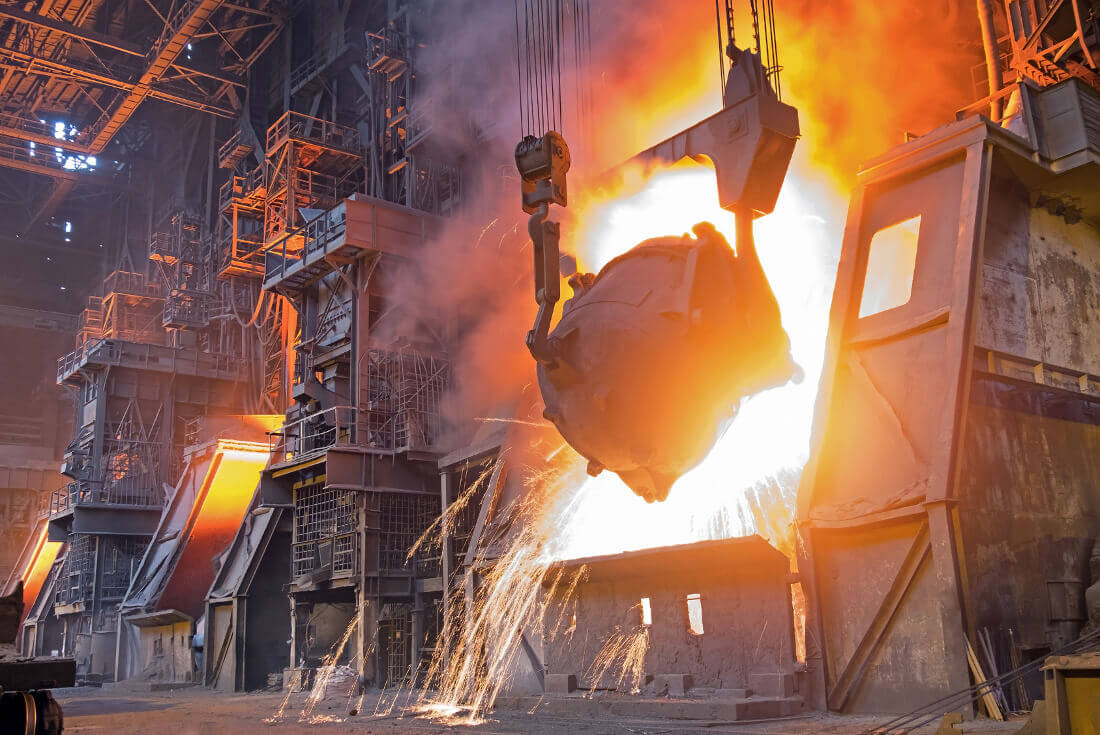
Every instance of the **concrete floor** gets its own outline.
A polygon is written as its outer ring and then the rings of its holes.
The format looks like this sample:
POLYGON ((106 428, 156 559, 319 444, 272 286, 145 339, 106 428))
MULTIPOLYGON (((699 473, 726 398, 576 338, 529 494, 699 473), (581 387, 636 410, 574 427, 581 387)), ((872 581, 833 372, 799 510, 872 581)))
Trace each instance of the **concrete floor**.
MULTIPOLYGON (((70 735, 149 735, 212 735, 224 733, 303 733, 330 732, 377 733, 537 733, 541 735, 696 735, 703 732, 748 735, 858 735, 889 719, 815 714, 808 717, 769 722, 723 725, 684 721, 595 717, 573 718, 530 713, 520 710, 497 710, 486 722, 472 726, 457 726, 386 710, 386 699, 379 708, 379 694, 368 694, 362 703, 363 713, 348 717, 346 704, 322 702, 309 711, 305 693, 291 696, 280 716, 276 716, 287 697, 276 693, 226 694, 195 687, 159 692, 140 691, 123 685, 118 687, 61 689, 54 692, 65 713, 65 732, 70 735)), ((1015 733, 1023 724, 1022 719, 1007 724, 978 721, 965 726, 963 732, 1015 733)), ((917 732, 933 734, 936 728, 931 725, 917 732)))

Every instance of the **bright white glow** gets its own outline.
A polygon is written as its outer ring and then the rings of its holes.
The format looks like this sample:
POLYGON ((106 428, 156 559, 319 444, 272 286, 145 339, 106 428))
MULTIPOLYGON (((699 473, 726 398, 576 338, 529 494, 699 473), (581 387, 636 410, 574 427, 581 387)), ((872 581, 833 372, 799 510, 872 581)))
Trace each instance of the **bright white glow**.
POLYGON ((647 597, 642 597, 640 600, 640 607, 641 623, 644 625, 652 625, 652 617, 651 600, 647 597))
POLYGON ((907 304, 911 297, 921 219, 920 215, 881 229, 874 234, 869 245, 869 252, 859 319, 907 304))
POLYGON ((71 221, 66 220, 64 226, 64 232, 67 233, 71 233, 72 231, 72 225, 71 221))
POLYGON ((57 121, 54 125, 54 129, 53 138, 64 140, 66 136, 66 130, 65 123, 61 121, 57 121))
POLYGON ((57 159, 65 170, 74 171, 81 171, 93 169, 96 165, 96 161, 95 157, 87 157, 72 155, 65 155, 59 151, 62 149, 57 149, 57 159))
MULTIPOLYGON (((805 379, 763 392, 743 402, 735 419, 726 427, 704 462, 678 479, 665 502, 647 504, 610 471, 586 480, 576 499, 576 509, 561 529, 562 554, 570 558, 745 535, 755 531, 748 492, 782 474, 790 487, 781 487, 789 504, 793 502, 794 485, 808 456, 811 424, 824 350, 829 308, 839 252, 845 207, 831 183, 813 174, 797 153, 775 211, 755 223, 757 252, 780 307, 783 324, 791 339, 793 357, 804 372, 805 379), (615 518, 614 532, 609 532, 607 518, 615 518)), ((584 269, 595 271, 612 258, 648 238, 686 233, 696 223, 709 220, 733 242, 734 216, 719 207, 714 172, 706 167, 677 167, 637 183, 606 202, 581 211, 576 249, 584 269)))
POLYGON ((686 603, 688 615, 688 623, 690 632, 696 635, 703 635, 704 629, 702 614, 702 603, 700 593, 687 594, 686 603))

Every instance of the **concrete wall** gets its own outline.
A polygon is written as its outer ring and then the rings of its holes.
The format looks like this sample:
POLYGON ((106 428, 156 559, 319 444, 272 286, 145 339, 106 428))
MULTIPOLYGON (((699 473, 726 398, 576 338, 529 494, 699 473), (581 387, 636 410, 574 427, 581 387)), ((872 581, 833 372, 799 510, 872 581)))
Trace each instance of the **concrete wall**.
POLYGON ((787 560, 776 552, 764 558, 743 559, 736 549, 723 554, 724 562, 693 554, 689 545, 674 548, 678 563, 667 569, 653 555, 671 555, 669 550, 654 550, 639 558, 633 572, 617 567, 603 574, 601 561, 587 563, 588 581, 582 581, 568 599, 558 590, 549 602, 544 620, 543 650, 547 674, 576 674, 580 687, 632 688, 629 676, 620 682, 623 665, 614 662, 605 672, 597 661, 609 638, 623 635, 645 647, 643 670, 646 675, 690 674, 698 687, 746 688, 752 672, 792 671, 795 661, 787 560), (700 594, 704 632, 698 636, 689 629, 687 595, 700 594), (640 599, 649 597, 652 623, 643 626, 640 599))

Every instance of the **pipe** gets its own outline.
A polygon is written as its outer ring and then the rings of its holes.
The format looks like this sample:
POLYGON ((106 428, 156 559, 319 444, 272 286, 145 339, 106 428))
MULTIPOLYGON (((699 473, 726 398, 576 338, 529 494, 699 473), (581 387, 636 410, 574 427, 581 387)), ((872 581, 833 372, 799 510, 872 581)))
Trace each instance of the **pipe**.
MULTIPOLYGON (((992 0, 976 0, 978 17, 980 22, 990 95, 994 95, 1003 88, 1003 78, 1001 69, 994 23, 994 14, 992 0)), ((1003 100, 996 99, 990 101, 990 112, 991 118, 994 122, 1001 123, 1003 100)))

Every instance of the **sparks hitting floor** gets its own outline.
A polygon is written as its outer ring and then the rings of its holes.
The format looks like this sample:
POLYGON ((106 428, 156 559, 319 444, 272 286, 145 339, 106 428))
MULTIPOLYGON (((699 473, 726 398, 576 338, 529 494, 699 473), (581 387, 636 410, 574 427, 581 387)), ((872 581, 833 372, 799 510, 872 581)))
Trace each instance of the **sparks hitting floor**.
MULTIPOLYGON (((206 735, 261 732, 292 733, 325 732, 390 733, 440 733, 466 730, 479 733, 512 733, 616 735, 699 733, 737 733, 741 735, 857 735, 888 719, 883 717, 822 715, 764 723, 722 724, 711 721, 568 716, 555 714, 531 714, 523 709, 497 709, 486 722, 472 726, 461 726, 398 714, 373 714, 379 702, 379 694, 367 694, 360 715, 348 716, 344 707, 319 705, 307 716, 306 693, 291 696, 281 717, 275 717, 286 697, 279 693, 224 694, 197 687, 158 692, 140 691, 140 685, 107 686, 102 689, 86 688, 55 690, 55 694, 65 711, 66 732, 75 735, 110 733, 120 735, 206 735)), ((1016 733, 1023 724, 1022 720, 1006 723, 976 722, 962 727, 958 732, 1016 733)), ((937 730, 933 725, 918 732, 931 734, 937 730)))

